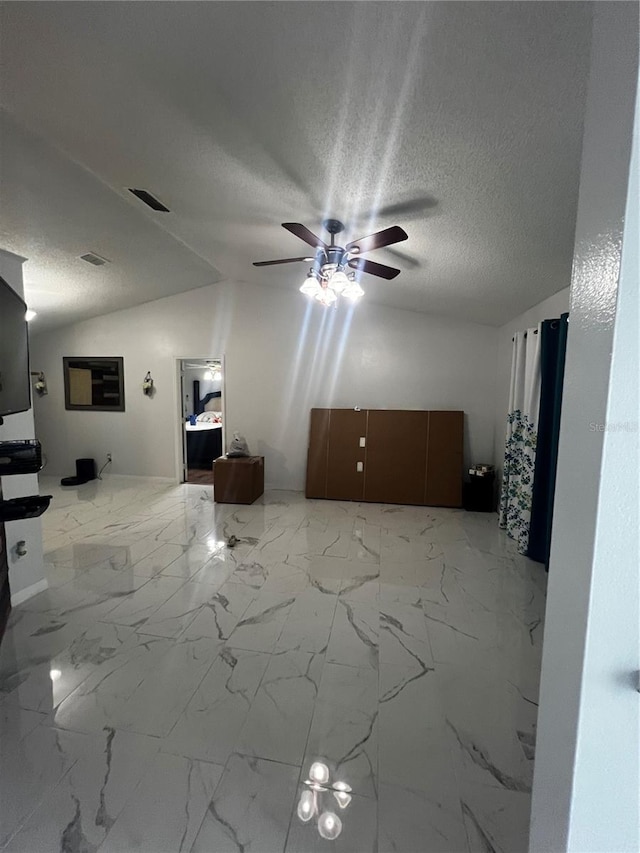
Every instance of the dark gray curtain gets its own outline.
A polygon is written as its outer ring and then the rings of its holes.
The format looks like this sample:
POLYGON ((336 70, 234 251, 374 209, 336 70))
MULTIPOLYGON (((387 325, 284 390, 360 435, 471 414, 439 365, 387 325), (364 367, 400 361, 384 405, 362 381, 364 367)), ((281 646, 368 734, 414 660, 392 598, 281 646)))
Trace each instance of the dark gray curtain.
POLYGON ((552 525, 562 398, 568 323, 568 313, 562 315, 560 319, 547 320, 542 323, 541 336, 541 393, 529 539, 527 555, 532 559, 545 564, 548 571, 552 525))

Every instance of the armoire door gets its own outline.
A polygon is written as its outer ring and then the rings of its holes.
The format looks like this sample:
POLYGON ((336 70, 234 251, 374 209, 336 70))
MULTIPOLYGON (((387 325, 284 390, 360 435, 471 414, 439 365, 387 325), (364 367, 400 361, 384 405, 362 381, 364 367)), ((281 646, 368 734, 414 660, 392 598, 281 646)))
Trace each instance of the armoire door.
POLYGON ((367 433, 367 412, 347 409, 330 409, 327 463, 326 497, 331 499, 352 500, 362 500, 363 496, 365 449, 361 444, 367 433))
POLYGON ((425 483, 427 450, 428 412, 424 411, 369 410, 366 449, 364 500, 374 502, 385 502, 403 504, 423 504, 425 499, 425 483))
POLYGON ((327 465, 329 432, 330 410, 326 409, 311 409, 310 424, 305 495, 309 498, 327 498, 327 465))
POLYGON ((460 507, 462 503, 463 430, 464 415, 463 411, 429 411, 427 451, 425 504, 437 506, 460 507))

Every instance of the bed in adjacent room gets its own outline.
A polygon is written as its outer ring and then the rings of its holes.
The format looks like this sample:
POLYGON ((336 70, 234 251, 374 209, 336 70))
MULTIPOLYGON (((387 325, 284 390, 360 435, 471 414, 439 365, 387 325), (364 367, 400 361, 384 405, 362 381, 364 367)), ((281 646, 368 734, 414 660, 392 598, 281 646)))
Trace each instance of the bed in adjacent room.
POLYGON ((222 420, 217 420, 219 413, 205 412, 197 416, 196 423, 192 425, 188 420, 185 424, 187 447, 187 469, 193 468, 211 471, 213 460, 222 455, 222 420))

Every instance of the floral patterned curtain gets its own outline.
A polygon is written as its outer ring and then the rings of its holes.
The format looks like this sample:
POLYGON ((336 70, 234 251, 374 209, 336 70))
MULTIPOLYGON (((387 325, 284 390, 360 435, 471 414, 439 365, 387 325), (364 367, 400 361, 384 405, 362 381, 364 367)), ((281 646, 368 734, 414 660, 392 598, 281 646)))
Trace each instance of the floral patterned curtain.
POLYGON ((536 329, 532 328, 515 334, 513 342, 511 379, 502 487, 499 511, 499 524, 517 544, 519 553, 526 554, 528 547, 535 465, 538 421, 541 385, 541 323, 536 329))

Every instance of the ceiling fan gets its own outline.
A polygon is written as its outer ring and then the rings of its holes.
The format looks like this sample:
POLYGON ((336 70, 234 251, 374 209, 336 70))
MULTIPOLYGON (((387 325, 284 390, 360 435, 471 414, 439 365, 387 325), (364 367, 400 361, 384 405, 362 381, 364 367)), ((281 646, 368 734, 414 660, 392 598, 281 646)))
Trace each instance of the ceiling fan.
POLYGON ((204 370, 204 377, 205 381, 217 380, 222 377, 222 365, 220 361, 212 360, 207 360, 194 363, 185 362, 184 367, 188 369, 193 369, 204 370))
POLYGON ((344 230, 344 224, 334 219, 323 220, 323 226, 330 235, 330 244, 326 243, 300 223, 282 223, 284 228, 314 248, 315 256, 290 258, 267 261, 254 262, 254 266, 265 266, 299 262, 311 262, 312 266, 300 290, 325 305, 334 304, 340 294, 355 301, 363 295, 364 291, 356 280, 355 270, 390 280, 399 275, 401 270, 360 257, 364 253, 406 240, 408 236, 404 230, 398 226, 393 226, 351 242, 342 247, 335 244, 335 236, 344 230))

